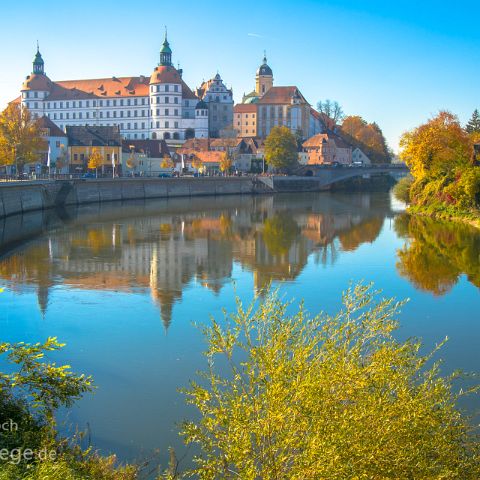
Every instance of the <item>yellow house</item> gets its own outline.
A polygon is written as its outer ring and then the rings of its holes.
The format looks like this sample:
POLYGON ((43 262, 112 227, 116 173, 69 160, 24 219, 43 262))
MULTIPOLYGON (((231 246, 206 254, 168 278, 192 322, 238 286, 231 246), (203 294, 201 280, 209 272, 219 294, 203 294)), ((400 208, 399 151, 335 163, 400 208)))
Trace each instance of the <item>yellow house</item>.
POLYGON ((99 153, 102 159, 100 169, 102 173, 110 175, 113 173, 113 164, 115 164, 115 173, 121 174, 121 150, 122 140, 118 126, 66 126, 66 132, 68 139, 70 164, 69 169, 70 173, 85 173, 88 169, 88 163, 90 158, 95 151, 99 153))

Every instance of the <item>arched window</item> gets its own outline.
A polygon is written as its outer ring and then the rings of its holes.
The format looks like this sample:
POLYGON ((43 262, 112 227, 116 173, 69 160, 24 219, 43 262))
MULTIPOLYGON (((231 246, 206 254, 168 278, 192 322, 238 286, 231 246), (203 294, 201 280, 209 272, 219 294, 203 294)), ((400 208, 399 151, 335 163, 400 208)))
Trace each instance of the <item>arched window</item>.
POLYGON ((185 139, 195 138, 195 133, 194 129, 190 128, 188 128, 185 132, 185 139))
POLYGON ((171 137, 169 132, 165 132, 164 135, 164 139, 170 139, 171 137))
POLYGON ((173 139, 174 139, 178 140, 180 137, 178 132, 174 132, 173 135, 173 139))
POLYGON ((153 132, 152 135, 152 139, 157 139, 157 135, 156 132, 153 132))

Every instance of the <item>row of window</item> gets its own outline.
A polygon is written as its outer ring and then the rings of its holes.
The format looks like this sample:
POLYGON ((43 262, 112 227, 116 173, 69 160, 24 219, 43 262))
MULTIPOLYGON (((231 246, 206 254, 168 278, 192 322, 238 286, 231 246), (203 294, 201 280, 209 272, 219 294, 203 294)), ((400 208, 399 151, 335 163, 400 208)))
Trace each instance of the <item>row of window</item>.
MULTIPOLYGON (((45 107, 49 110, 55 109, 86 108, 106 107, 147 105, 150 104, 149 98, 138 98, 133 99, 121 99, 117 101, 116 99, 110 100, 95 100, 55 102, 47 102, 45 107)), ((26 107, 29 108, 34 107, 32 108, 38 109, 39 107, 38 102, 30 103, 26 102, 26 107)), ((168 96, 165 98, 163 103, 171 103, 168 96)), ((174 97, 173 103, 178 105, 178 97, 174 97)), ((189 101, 185 99, 185 106, 189 108, 189 101)), ((156 97, 157 99, 154 103, 160 103, 160 97, 156 97)), ((28 94, 30 92, 23 92, 28 94)), ((37 92, 32 92, 36 94, 37 92)))
MULTIPOLYGON (((238 126, 241 126, 241 122, 239 120, 237 123, 238 126)), ((245 123, 246 127, 247 125, 248 127, 249 123, 247 120, 245 123)), ((255 122, 253 120, 252 125, 255 126, 255 122)))
MULTIPOLYGON (((158 92, 163 91, 167 92, 171 91, 170 89, 170 85, 168 84, 164 84, 160 85, 153 85, 150 87, 150 91, 153 92, 158 92), (160 87, 164 87, 163 89, 160 87)), ((174 83, 172 92, 179 92, 179 85, 174 83)))
MULTIPOLYGON (((159 104, 160 103, 164 103, 166 104, 171 103, 170 101, 170 97, 166 96, 168 97, 164 97, 164 101, 162 102, 161 99, 163 97, 155 97, 154 96, 155 100, 153 103, 159 104)), ((178 104, 179 103, 178 101, 179 97, 173 97, 173 102, 174 104, 178 104)))

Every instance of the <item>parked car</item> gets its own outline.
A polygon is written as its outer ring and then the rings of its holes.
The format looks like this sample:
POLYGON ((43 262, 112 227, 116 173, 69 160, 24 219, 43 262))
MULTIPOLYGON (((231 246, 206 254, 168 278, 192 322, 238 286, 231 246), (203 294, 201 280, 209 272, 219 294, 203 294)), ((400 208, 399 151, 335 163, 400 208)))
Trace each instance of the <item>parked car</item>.
POLYGON ((172 175, 167 173, 161 173, 157 176, 160 178, 172 178, 172 175))
POLYGON ((81 178, 86 178, 84 179, 91 178, 97 178, 94 176, 96 175, 90 172, 86 172, 88 173, 84 173, 81 178))

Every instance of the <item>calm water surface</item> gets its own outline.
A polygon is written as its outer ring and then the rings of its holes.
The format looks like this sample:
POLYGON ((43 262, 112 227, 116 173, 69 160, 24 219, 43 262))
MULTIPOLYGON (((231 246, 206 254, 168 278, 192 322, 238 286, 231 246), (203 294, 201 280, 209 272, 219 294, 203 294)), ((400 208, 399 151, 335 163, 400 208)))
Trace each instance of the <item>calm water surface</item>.
MULTIPOLYGON (((321 194, 247 197, 198 198, 87 206, 65 211, 36 213, 0 220, 0 287, 6 287, 0 298, 0 340, 33 342, 56 336, 68 345, 58 360, 70 363, 76 371, 93 374, 98 390, 81 401, 69 414, 65 426, 89 427, 93 443, 104 452, 115 452, 125 461, 149 456, 154 449, 160 449, 160 460, 165 460, 167 446, 174 445, 181 456, 183 449, 177 435, 177 423, 194 413, 186 407, 177 389, 187 384, 204 365, 202 337, 192 323, 208 321, 210 315, 221 318, 221 308, 234 309, 234 289, 245 302, 252 298, 256 290, 270 283, 281 283, 286 298, 303 299, 311 312, 323 310, 334 313, 340 304, 340 294, 350 281, 371 280, 389 296, 412 299, 402 312, 400 337, 420 336, 429 348, 447 336, 451 339, 443 351, 445 373, 457 368, 480 371, 480 234, 467 226, 408 218, 387 194, 321 194)), ((480 406, 473 401, 466 406, 471 409, 480 406)))

